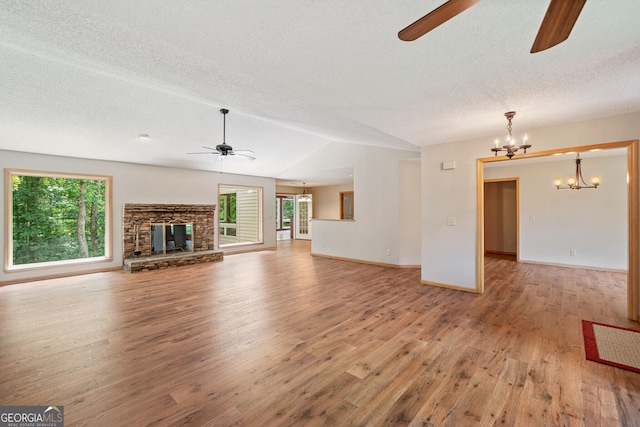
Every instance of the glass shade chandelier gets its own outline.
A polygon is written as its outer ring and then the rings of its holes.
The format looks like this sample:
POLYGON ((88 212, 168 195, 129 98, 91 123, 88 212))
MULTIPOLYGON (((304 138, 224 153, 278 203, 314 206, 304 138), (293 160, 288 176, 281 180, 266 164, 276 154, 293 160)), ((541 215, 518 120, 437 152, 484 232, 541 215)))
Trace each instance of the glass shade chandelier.
POLYGON ((309 201, 310 199, 310 195, 306 193, 306 184, 307 183, 303 182, 303 194, 297 199, 300 201, 309 201))
POLYGON ((491 149, 495 156, 497 156, 498 152, 506 151, 506 155, 510 160, 518 150, 522 149, 525 154, 526 150, 532 146, 528 142, 528 138, 526 134, 525 134, 521 145, 516 146, 516 142, 512 134, 512 120, 516 113, 515 111, 511 111, 504 114, 508 121, 507 129, 508 133, 505 144, 501 148, 499 139, 496 138, 494 145, 491 149))
POLYGON ((584 179, 582 174, 581 165, 582 160, 580 157, 579 153, 577 153, 575 161, 576 166, 575 171, 575 175, 567 178, 566 186, 561 185, 563 184, 562 179, 558 178, 554 180, 554 186, 558 189, 572 189, 578 190, 584 188, 596 188, 600 185, 601 181, 600 176, 596 175, 592 175, 590 181, 591 185, 587 184, 584 179))

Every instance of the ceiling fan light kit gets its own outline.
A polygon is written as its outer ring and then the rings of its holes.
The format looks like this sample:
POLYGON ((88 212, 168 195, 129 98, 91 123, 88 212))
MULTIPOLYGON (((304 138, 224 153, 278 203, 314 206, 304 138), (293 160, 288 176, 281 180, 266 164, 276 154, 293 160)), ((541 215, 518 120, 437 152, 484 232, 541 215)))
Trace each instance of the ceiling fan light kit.
POLYGON ((523 142, 518 146, 516 146, 514 138, 512 134, 512 120, 516 113, 515 111, 511 111, 504 114, 508 121, 507 129, 508 131, 508 135, 506 139, 506 143, 501 148, 499 140, 497 137, 491 150, 496 157, 499 152, 506 151, 506 155, 510 160, 518 150, 522 149, 525 154, 526 154, 527 149, 531 148, 531 146, 528 142, 528 136, 525 134, 523 138, 523 142))
MULTIPOLYGON (((530 53, 536 53, 550 48, 566 40, 570 34, 586 1, 587 0, 551 0, 532 47, 530 53)), ((405 41, 414 41, 434 29, 476 4, 480 0, 449 0, 437 8, 400 31, 398 35, 399 39, 405 41)))

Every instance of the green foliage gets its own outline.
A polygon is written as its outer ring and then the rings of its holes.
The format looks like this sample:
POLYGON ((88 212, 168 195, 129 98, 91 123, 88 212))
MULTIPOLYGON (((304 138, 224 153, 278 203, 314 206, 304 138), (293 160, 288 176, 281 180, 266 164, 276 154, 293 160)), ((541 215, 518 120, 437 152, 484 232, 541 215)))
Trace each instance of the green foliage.
POLYGON ((236 200, 237 198, 235 193, 229 195, 229 207, 228 216, 229 222, 234 223, 236 223, 236 200))
POLYGON ((220 211, 220 223, 236 223, 236 193, 227 193, 220 195, 219 207, 220 211))
POLYGON ((75 259, 82 257, 78 241, 78 220, 80 193, 80 184, 84 181, 86 186, 85 203, 87 212, 93 212, 94 230, 90 229, 91 221, 87 221, 85 234, 91 239, 88 257, 104 256, 105 222, 105 180, 84 180, 61 177, 44 177, 13 174, 12 179, 13 261, 14 265, 75 259), (95 204, 97 209, 90 209, 95 204))
POLYGON ((283 218, 289 218, 294 216, 294 200, 292 199, 282 199, 282 206, 283 218))

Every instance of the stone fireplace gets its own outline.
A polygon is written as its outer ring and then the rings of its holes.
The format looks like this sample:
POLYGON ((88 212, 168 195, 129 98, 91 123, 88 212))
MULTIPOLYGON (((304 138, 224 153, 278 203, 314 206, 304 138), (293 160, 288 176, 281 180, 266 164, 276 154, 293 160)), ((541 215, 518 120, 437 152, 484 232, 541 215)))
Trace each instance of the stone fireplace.
POLYGON ((205 262, 219 261, 223 260, 223 251, 214 250, 214 216, 216 205, 184 204, 175 205, 169 204, 135 204, 125 203, 123 207, 123 214, 122 231, 123 267, 125 271, 130 273, 205 262), (168 227, 189 224, 189 246, 190 251, 164 251, 159 255, 153 253, 157 251, 152 248, 152 228, 158 228, 158 224, 168 227))

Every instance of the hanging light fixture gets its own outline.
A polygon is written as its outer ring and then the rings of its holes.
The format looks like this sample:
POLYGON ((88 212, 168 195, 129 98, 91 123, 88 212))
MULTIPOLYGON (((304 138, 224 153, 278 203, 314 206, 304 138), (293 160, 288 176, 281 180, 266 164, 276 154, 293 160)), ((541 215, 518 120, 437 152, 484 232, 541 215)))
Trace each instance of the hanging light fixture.
POLYGON ((300 201, 309 201, 310 199, 310 195, 306 193, 306 183, 303 182, 303 194, 297 199, 300 201))
POLYGON ((495 146, 490 149, 497 156, 498 152, 506 151, 506 155, 510 160, 519 149, 523 149, 524 153, 526 153, 526 150, 532 146, 527 143, 528 139, 527 135, 525 134, 522 144, 516 147, 515 140, 512 135, 512 120, 516 113, 515 111, 511 111, 504 114, 508 121, 507 130, 508 130, 508 134, 505 145, 500 147, 499 139, 496 138, 495 142, 495 146))
POLYGON ((596 175, 591 176, 591 185, 588 185, 584 180, 581 169, 581 160, 579 153, 577 153, 575 161, 576 165, 575 172, 575 176, 569 177, 567 179, 567 185, 562 187, 562 179, 554 179, 554 186, 558 189, 574 189, 578 190, 584 188, 596 188, 601 184, 600 176, 596 175))

